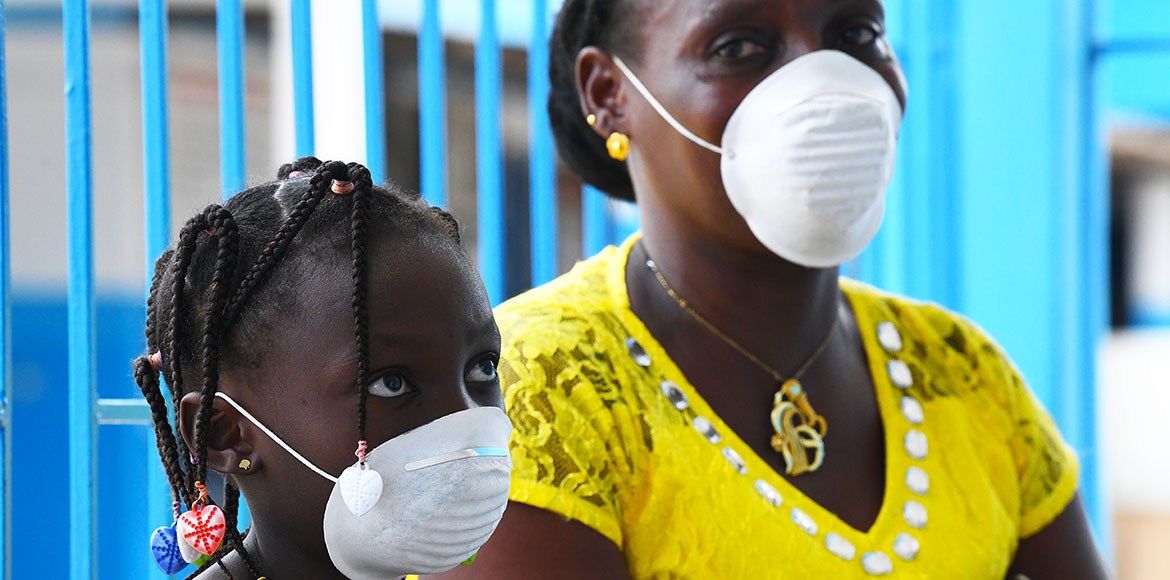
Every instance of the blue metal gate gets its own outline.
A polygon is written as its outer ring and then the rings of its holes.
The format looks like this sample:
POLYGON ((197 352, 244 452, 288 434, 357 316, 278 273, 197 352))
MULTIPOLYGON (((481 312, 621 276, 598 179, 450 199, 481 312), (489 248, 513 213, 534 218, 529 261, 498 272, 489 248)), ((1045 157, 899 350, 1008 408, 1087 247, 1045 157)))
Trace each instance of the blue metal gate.
MULTIPOLYGON (((1107 539, 1105 504, 1101 496, 1093 401, 1095 343, 1105 328, 1108 210, 1100 120, 1104 105, 1095 82, 1099 63, 1120 45, 1097 42, 1093 0, 999 0, 918 2, 886 0, 890 35, 906 66, 913 92, 902 139, 902 155, 885 228, 874 245, 848 272, 892 290, 942 302, 981 321, 1011 351, 1084 460, 1084 490, 1100 538, 1107 539), (989 35, 1007 36, 1018 42, 1009 46, 988 41, 989 35), (1012 125, 1003 119, 1004 109, 1029 123, 1012 125), (1048 23, 1039 34, 1032 22, 1048 23)), ((94 388, 95 348, 89 43, 90 2, 63 0, 68 176, 68 374, 69 572, 76 579, 96 577, 95 466, 100 425, 150 422, 146 406, 135 400, 98 399, 94 388)), ((533 286, 556 276, 559 239, 555 157, 546 110, 549 18, 557 0, 477 0, 482 14, 475 50, 477 201, 480 268, 494 304, 505 298, 505 191, 501 129, 502 85, 499 13, 518 7, 531 13, 528 45, 530 270, 533 286)), ((168 244, 170 184, 166 59, 168 10, 164 0, 138 1, 143 112, 146 271, 168 244)), ((446 101, 444 40, 439 0, 421 0, 422 16, 418 31, 421 190, 432 204, 447 203, 446 101)), ((0 426, 4 524, 0 529, 4 576, 12 576, 10 351, 7 109, 4 60, 4 1, 0 0, 0 327, 0 426)), ((244 27, 241 0, 216 0, 220 114, 221 188, 226 196, 245 187, 243 55, 244 27)), ((361 0, 367 160, 375 181, 387 177, 380 10, 394 10, 396 2, 361 0)), ((290 0, 296 153, 314 153, 310 0, 290 0)), ((583 247, 588 255, 623 237, 630 227, 629 210, 588 189, 582 193, 583 247)), ((149 457, 149 478, 140 485, 157 526, 167 522, 168 490, 152 444, 141 451, 149 457)), ((143 552, 143 562, 125 562, 125 577, 160 576, 143 552)), ((122 539, 144 545, 150 530, 127 530, 122 539)), ((1170 53, 1170 32, 1150 46, 1170 53)))

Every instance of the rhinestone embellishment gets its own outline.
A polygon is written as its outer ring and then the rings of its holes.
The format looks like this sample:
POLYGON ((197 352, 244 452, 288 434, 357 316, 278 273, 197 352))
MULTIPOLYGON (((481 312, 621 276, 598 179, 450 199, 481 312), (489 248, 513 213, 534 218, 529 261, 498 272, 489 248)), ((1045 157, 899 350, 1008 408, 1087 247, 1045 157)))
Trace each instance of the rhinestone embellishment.
POLYGON ((758 479, 755 483, 755 489, 762 497, 774 506, 778 507, 782 505, 783 501, 782 497, 774 487, 762 479, 758 479))
POLYGON ((903 517, 907 524, 914 528, 921 529, 926 526, 928 517, 926 508, 919 502, 912 500, 905 503, 903 511, 903 517))
POLYGON ((917 430, 911 430, 906 433, 904 444, 908 454, 915 459, 922 460, 926 458, 928 454, 928 444, 926 435, 922 432, 917 430))
POLYGON ((635 363, 642 367, 649 367, 651 363, 651 359, 642 346, 632 337, 626 339, 625 343, 631 357, 635 363))
POLYGON ((721 436, 708 419, 701 416, 696 416, 692 422, 694 428, 708 440, 711 444, 717 444, 721 442, 721 436))
POLYGON ((916 466, 910 466, 906 473, 906 484, 910 491, 918 495, 923 495, 927 493, 929 489, 929 477, 926 471, 916 466))
POLYGON ((793 506, 790 513, 791 518, 797 526, 810 535, 816 535, 819 529, 815 521, 803 511, 793 506))
POLYGON ((873 575, 886 575, 893 572, 893 564, 889 557, 885 554, 880 552, 872 552, 864 555, 861 560, 863 567, 868 574, 873 575))
POLYGON ((879 343, 887 352, 894 353, 900 351, 903 346, 902 339, 899 332, 892 322, 882 322, 877 325, 877 335, 879 343))
POLYGON ((846 539, 834 533, 831 532, 826 534, 825 543, 826 547, 830 552, 846 561, 850 561, 855 557, 856 551, 855 547, 846 539))
POLYGON ((722 453, 725 458, 739 474, 747 475, 747 468, 745 463, 736 451, 728 446, 722 449, 722 453))
POLYGON ((902 389, 907 389, 913 386, 913 377, 909 368, 906 363, 898 359, 892 359, 887 364, 887 370, 891 380, 894 385, 902 389))
POLYGON ((920 402, 916 399, 912 397, 906 396, 901 401, 901 409, 903 414, 907 421, 914 425, 921 425, 924 421, 924 412, 920 402))
POLYGON ((686 396, 676 384, 668 380, 662 382, 660 386, 661 391, 673 405, 676 409, 681 411, 689 408, 689 402, 686 396))
POLYGON ((919 541, 908 533, 901 533, 895 539, 893 546, 894 553, 904 560, 909 561, 913 560, 918 554, 920 547, 919 541))

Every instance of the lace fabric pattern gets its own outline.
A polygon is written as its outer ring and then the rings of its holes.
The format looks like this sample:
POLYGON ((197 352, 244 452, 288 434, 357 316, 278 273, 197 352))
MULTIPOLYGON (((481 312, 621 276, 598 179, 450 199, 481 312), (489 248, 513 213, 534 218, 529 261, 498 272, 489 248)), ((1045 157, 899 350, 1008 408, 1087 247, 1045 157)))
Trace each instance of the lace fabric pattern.
POLYGON ((970 321, 939 307, 894 296, 843 278, 841 282, 862 327, 886 434, 887 489, 881 512, 870 530, 855 530, 787 484, 715 415, 629 308, 624 281, 626 256, 636 237, 620 248, 610 248, 553 282, 507 302, 496 311, 504 341, 500 371, 508 413, 514 425, 511 449, 514 466, 511 498, 581 522, 614 542, 624 552, 632 578, 757 578, 866 577, 866 557, 877 552, 892 561, 894 578, 1003 578, 1020 540, 1042 529, 1062 511, 1077 491, 1077 459, 1000 347, 970 321), (881 322, 893 323, 903 340, 897 357, 909 368, 913 386, 900 389, 884 377, 890 356, 866 330, 881 322), (920 461, 908 456, 902 441, 911 430, 920 431, 929 442, 929 454, 920 461), (907 395, 920 402, 926 419, 921 425, 908 424, 898 404, 907 395), (929 490, 920 494, 906 488, 911 467, 929 473, 929 490), (643 367, 632 358, 626 341, 632 338, 644 349, 652 364, 643 367), (921 527, 910 526, 909 502, 930 515, 921 527), (687 402, 682 408, 662 390, 664 381, 677 386, 687 402), (914 542, 914 556, 905 559, 908 536, 914 542), (760 490, 777 492, 770 502, 760 490))

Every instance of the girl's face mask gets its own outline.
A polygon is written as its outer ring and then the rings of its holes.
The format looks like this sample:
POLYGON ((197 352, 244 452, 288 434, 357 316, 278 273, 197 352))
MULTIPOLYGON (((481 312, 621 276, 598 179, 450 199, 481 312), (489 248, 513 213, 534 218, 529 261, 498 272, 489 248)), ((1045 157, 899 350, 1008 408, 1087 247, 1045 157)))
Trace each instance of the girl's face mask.
POLYGON ((743 100, 726 125, 720 145, 711 144, 684 127, 659 102, 618 56, 612 58, 634 87, 675 130, 698 145, 721 155, 721 176, 727 196, 757 238, 768 249, 783 259, 811 268, 833 267, 854 258, 867 246, 879 228, 884 215, 884 197, 894 169, 897 136, 902 117, 901 103, 889 85, 876 71, 841 51, 823 50, 800 57, 764 78, 743 100))
POLYGON ((511 463, 507 448, 512 426, 505 413, 496 407, 473 408, 448 415, 389 440, 368 452, 365 466, 356 463, 335 478, 300 455, 226 394, 216 393, 308 468, 335 484, 324 510, 324 536, 329 556, 338 570, 353 580, 383 580, 413 574, 435 574, 447 571, 470 559, 492 535, 507 505, 510 482, 511 463))

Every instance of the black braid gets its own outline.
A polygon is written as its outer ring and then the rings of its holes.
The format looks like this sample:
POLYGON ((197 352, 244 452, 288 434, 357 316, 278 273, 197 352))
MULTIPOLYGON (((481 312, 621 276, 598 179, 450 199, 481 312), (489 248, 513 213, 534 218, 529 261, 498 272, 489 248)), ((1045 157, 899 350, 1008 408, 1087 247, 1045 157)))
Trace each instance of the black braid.
POLYGON ((576 69, 577 57, 581 50, 589 46, 596 46, 606 51, 627 50, 631 48, 629 40, 630 32, 636 28, 630 24, 631 0, 566 0, 560 11, 550 39, 550 53, 549 74, 551 87, 547 107, 559 154, 571 170, 585 182, 617 198, 634 202, 633 186, 625 163, 614 160, 608 155, 604 140, 586 122, 577 88, 576 69))
POLYGON ((359 394, 358 417, 358 432, 360 441, 366 441, 366 408, 368 396, 369 359, 368 330, 368 317, 366 296, 367 274, 365 250, 366 226, 366 215, 372 188, 372 182, 369 170, 360 165, 350 164, 347 168, 347 180, 354 183, 353 204, 351 215, 352 279, 353 285, 352 300, 355 322, 355 338, 358 360, 358 371, 355 386, 359 394))
MULTIPOLYGON (((151 411, 157 446, 175 501, 183 501, 185 495, 184 486, 184 477, 176 440, 176 434, 168 420, 166 404, 158 379, 160 368, 155 368, 149 357, 140 357, 133 362, 135 379, 151 411)), ((161 357, 162 353, 158 328, 161 321, 158 311, 158 295, 161 282, 174 253, 172 250, 166 250, 157 261, 147 301, 147 311, 146 332, 148 352, 161 357)))
POLYGON ((207 440, 215 394, 218 388, 220 352, 223 312, 228 292, 228 286, 234 274, 238 257, 238 240, 236 223, 229 211, 218 205, 212 205, 205 210, 204 220, 210 227, 209 233, 217 240, 215 264, 209 290, 208 308, 202 340, 202 376, 200 407, 196 416, 194 431, 197 460, 194 479, 206 483, 207 440))
MULTIPOLYGON (((180 233, 172 264, 171 313, 172 317, 168 330, 169 356, 171 381, 170 385, 175 416, 175 426, 180 425, 180 400, 184 392, 182 366, 180 359, 180 337, 176 330, 180 326, 183 309, 183 301, 187 275, 200 230, 205 229, 204 215, 198 215, 189 220, 180 233)), ((186 495, 193 492, 195 479, 193 466, 188 464, 185 486, 186 495)), ((183 437, 178 437, 177 448, 181 460, 187 459, 190 464, 190 452, 183 437)))
POLYGON ((150 409, 155 431, 157 448, 175 499, 182 501, 185 495, 184 475, 179 459, 175 436, 167 417, 166 403, 161 391, 158 379, 158 371, 154 369, 148 357, 143 356, 134 361, 135 379, 150 409))

